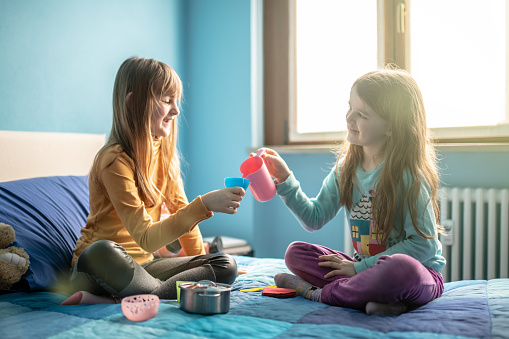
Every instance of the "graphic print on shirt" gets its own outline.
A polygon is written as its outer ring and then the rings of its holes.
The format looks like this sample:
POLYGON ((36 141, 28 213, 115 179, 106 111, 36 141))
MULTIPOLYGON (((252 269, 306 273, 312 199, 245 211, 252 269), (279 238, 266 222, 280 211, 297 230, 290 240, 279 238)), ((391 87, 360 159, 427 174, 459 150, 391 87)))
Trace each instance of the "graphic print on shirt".
POLYGON ((362 199, 354 207, 350 215, 350 222, 353 246, 358 254, 369 255, 373 256, 385 250, 385 249, 380 243, 382 238, 382 234, 377 232, 377 228, 374 226, 372 218, 372 199, 375 193, 372 189, 369 192, 370 196, 363 195, 362 199))

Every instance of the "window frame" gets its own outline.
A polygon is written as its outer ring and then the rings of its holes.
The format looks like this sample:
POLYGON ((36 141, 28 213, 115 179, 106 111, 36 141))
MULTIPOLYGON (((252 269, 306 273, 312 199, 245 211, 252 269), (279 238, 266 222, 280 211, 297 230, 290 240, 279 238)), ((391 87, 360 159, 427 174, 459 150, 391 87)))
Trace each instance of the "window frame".
MULTIPOLYGON (((295 24, 296 10, 296 0, 264 0, 263 9, 263 53, 264 139, 265 145, 312 145, 336 143, 346 138, 346 132, 300 133, 296 132, 296 64, 295 60, 296 46, 295 24)), ((409 23, 411 0, 377 0, 378 18, 377 22, 378 32, 378 65, 385 65, 389 63, 395 64, 400 68, 411 70, 409 23)), ((506 120, 498 125, 481 126, 430 128, 436 144, 465 143, 509 143, 509 58, 508 56, 506 71, 506 95, 508 99, 506 103, 506 120)), ((506 24, 506 45, 509 50, 509 19, 506 24)), ((509 18, 509 4, 506 8, 506 17, 509 18)))

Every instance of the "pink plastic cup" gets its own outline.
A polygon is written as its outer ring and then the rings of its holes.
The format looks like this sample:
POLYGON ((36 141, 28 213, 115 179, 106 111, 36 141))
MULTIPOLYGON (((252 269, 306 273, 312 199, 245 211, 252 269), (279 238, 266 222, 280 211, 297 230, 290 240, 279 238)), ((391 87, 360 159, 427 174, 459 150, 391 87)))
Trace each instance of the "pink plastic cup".
POLYGON ((249 181, 249 188, 257 201, 264 202, 271 200, 276 195, 276 188, 273 180, 271 177, 263 159, 261 155, 266 151, 262 149, 257 152, 256 156, 247 159, 241 164, 240 169, 243 178, 247 178, 249 181))

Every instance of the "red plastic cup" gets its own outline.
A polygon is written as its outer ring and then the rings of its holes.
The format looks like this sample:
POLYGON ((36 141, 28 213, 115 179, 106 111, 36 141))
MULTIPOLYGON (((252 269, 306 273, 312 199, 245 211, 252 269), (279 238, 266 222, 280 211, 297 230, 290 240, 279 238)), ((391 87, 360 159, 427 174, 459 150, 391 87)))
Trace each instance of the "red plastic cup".
POLYGON ((273 180, 269 173, 269 172, 261 155, 266 151, 262 149, 257 152, 256 156, 247 159, 241 164, 240 169, 243 178, 247 178, 249 181, 249 188, 257 201, 264 202, 271 200, 276 195, 276 188, 273 180))

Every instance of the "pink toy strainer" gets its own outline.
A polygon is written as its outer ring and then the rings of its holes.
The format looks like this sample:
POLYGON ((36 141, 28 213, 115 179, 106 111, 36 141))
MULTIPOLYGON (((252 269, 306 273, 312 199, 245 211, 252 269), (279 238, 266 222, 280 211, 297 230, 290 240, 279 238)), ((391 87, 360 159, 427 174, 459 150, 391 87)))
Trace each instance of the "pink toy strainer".
POLYGON ((268 170, 262 157, 261 156, 265 151, 264 149, 260 149, 255 156, 247 159, 241 164, 240 169, 243 178, 247 178, 249 181, 249 188, 257 201, 264 202, 271 200, 276 195, 276 188, 273 180, 268 170))
POLYGON ((158 296, 150 294, 145 294, 143 295, 136 295, 123 298, 121 302, 121 307, 123 312, 127 319, 134 321, 144 321, 154 317, 158 312, 159 303, 160 301, 158 296))

